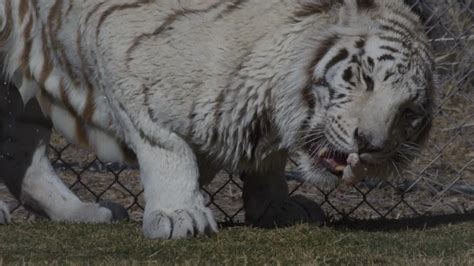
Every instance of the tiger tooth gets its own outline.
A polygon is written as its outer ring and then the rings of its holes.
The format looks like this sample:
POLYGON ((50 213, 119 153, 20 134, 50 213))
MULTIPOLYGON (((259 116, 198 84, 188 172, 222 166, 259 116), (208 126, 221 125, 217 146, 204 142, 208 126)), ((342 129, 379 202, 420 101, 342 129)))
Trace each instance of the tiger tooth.
POLYGON ((340 173, 338 172, 344 172, 344 171, 346 167, 345 165, 339 165, 335 167, 336 172, 340 173))
POLYGON ((329 150, 328 148, 324 148, 320 150, 318 154, 320 156, 318 157, 323 157, 327 155, 329 151, 329 150))

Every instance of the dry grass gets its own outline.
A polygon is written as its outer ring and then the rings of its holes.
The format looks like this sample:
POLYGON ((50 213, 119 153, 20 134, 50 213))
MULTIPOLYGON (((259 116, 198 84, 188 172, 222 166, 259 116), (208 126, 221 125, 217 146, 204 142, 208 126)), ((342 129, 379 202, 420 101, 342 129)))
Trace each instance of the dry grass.
MULTIPOLYGON (((462 213, 474 211, 474 86, 473 62, 474 41, 459 36, 472 36, 472 26, 474 18, 467 7, 472 6, 473 0, 459 1, 451 0, 443 1, 427 0, 434 8, 434 13, 442 17, 433 21, 434 28, 430 33, 433 38, 444 38, 444 42, 432 42, 436 52, 438 70, 440 77, 437 94, 437 113, 432 134, 423 155, 412 163, 412 167, 402 174, 403 181, 384 184, 373 190, 364 186, 333 192, 327 196, 315 187, 304 185, 296 193, 305 195, 321 203, 329 215, 338 218, 347 213, 353 218, 373 219, 385 214, 389 218, 398 219, 419 214, 462 213), (401 193, 411 185, 413 181, 420 181, 407 193, 401 193)), ((56 164, 66 183, 72 186, 72 190, 86 201, 95 201, 98 197, 118 202, 130 208, 131 216, 136 220, 141 220, 143 201, 137 171, 129 169, 119 172, 117 184, 116 176, 99 164, 93 163, 96 156, 84 150, 70 147, 61 154, 61 160, 56 164)), ((243 207, 240 200, 241 192, 239 188, 240 180, 234 179, 238 185, 231 183, 220 189, 227 181, 227 175, 222 175, 206 189, 212 193, 220 191, 213 199, 215 204, 211 205, 219 221, 225 221, 226 217, 221 210, 232 216, 243 207)), ((15 201, 8 197, 5 188, 0 187, 0 198, 9 202, 14 207, 15 201)), ((54 136, 52 145, 60 149, 66 145, 63 139, 54 136)), ((27 215, 22 211, 15 211, 15 217, 17 221, 27 215)), ((239 212, 236 217, 237 221, 242 220, 243 213, 239 212)), ((294 188, 299 184, 292 182, 289 187, 294 188)), ((56 155, 52 153, 53 160, 56 155)))
POLYGON ((436 228, 417 230, 404 230, 392 232, 373 232, 328 228, 319 228, 303 225, 285 229, 267 230, 260 230, 248 228, 236 228, 226 229, 211 238, 203 238, 175 241, 153 241, 144 239, 136 223, 128 223, 109 225, 81 225, 45 223, 24 224, 0 227, 0 264, 54 264, 58 265, 69 264, 140 264, 144 263, 190 265, 251 265, 262 264, 319 265, 323 264, 364 265, 380 264, 387 265, 474 265, 474 222, 456 225, 447 225, 436 228))

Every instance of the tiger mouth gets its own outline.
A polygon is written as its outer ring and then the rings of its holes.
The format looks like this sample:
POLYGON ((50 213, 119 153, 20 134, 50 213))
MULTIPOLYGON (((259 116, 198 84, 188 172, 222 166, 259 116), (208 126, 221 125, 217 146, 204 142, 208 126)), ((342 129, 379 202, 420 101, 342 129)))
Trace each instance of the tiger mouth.
POLYGON ((317 152, 317 156, 316 161, 317 164, 321 165, 330 172, 340 178, 342 178, 344 171, 348 165, 348 160, 349 154, 341 152, 335 151, 337 152, 332 152, 327 148, 323 148, 317 152))

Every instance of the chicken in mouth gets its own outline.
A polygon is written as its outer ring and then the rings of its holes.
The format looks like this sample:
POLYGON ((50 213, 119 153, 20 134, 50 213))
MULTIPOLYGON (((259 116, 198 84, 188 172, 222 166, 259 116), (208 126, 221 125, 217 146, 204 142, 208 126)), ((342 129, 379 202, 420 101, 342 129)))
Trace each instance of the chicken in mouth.
POLYGON ((328 148, 323 148, 316 152, 316 164, 322 166, 334 175, 341 179, 346 185, 355 185, 361 181, 367 176, 368 172, 370 166, 362 162, 361 157, 358 153, 351 153, 349 154, 341 152, 336 151, 332 151, 328 148))

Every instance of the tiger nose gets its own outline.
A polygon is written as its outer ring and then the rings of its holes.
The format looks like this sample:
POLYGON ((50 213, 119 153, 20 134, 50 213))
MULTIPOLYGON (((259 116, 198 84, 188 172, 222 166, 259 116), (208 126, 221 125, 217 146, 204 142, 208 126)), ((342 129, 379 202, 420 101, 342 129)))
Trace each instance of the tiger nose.
POLYGON ((382 152, 384 148, 384 145, 380 143, 376 143, 375 139, 374 138, 370 133, 360 129, 361 128, 357 128, 354 132, 354 137, 356 141, 358 147, 358 151, 360 154, 365 153, 373 153, 382 152))

